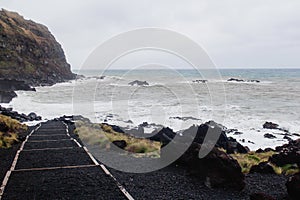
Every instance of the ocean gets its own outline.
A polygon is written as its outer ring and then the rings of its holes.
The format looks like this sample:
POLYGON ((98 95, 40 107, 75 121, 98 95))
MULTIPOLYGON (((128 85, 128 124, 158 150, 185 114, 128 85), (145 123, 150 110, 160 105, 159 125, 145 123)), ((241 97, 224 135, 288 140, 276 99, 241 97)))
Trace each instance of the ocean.
MULTIPOLYGON (((198 71, 194 70, 183 70, 157 69, 153 70, 112 70, 103 72, 95 70, 77 72, 87 77, 77 80, 46 87, 36 87, 37 92, 25 91, 17 91, 18 97, 8 104, 2 106, 12 107, 16 111, 25 113, 36 112, 45 119, 50 119, 64 115, 81 115, 90 119, 94 122, 105 122, 129 128, 133 128, 144 122, 154 125, 145 129, 145 133, 150 133, 159 125, 167 126, 176 131, 184 130, 194 124, 200 124, 212 120, 225 126, 229 129, 236 129, 243 134, 236 134, 232 132, 230 136, 235 138, 253 150, 260 148, 273 147, 287 143, 283 131, 263 129, 262 125, 267 121, 276 123, 291 133, 300 133, 300 69, 219 69, 218 74, 210 74, 209 70, 198 71), (132 86, 127 84, 136 80, 147 81, 148 86, 132 86), (226 81, 230 78, 248 80, 244 82, 226 81), (274 135, 275 139, 264 138, 265 133, 270 133, 274 135), (197 81, 195 80, 207 80, 207 82, 197 81), (106 77, 101 79, 102 74, 106 77), (258 80, 258 82, 250 80, 258 80)), ((291 139, 297 139, 296 135, 291 135, 291 139)))

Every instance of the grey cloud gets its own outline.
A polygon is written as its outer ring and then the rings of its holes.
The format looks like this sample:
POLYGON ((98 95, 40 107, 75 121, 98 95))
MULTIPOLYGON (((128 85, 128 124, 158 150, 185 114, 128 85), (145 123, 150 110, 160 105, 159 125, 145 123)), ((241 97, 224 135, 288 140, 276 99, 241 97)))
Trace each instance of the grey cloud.
POLYGON ((104 41, 118 33, 141 27, 158 27, 172 29, 188 36, 203 46, 219 67, 300 67, 300 61, 297 54, 300 50, 300 2, 296 0, 285 1, 277 0, 243 0, 226 0, 222 1, 214 0, 192 0, 188 1, 170 0, 159 1, 141 0, 132 0, 128 1, 120 0, 88 0, 84 1, 58 0, 47 1, 35 0, 20 1, 16 0, 2 0, 2 7, 16 11, 26 17, 47 25, 65 49, 69 61, 74 68, 79 68, 91 51, 104 41))

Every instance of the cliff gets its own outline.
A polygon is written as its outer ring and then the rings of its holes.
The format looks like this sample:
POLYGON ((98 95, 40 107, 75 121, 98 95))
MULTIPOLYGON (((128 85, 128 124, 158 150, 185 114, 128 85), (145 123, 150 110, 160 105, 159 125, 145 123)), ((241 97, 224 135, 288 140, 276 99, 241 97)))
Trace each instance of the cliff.
POLYGON ((0 12, 0 79, 10 79, 22 81, 32 86, 43 85, 51 85, 56 83, 74 79, 76 75, 71 72, 70 67, 66 60, 64 52, 61 46, 50 32, 46 26, 25 19, 17 13, 2 9, 0 12))

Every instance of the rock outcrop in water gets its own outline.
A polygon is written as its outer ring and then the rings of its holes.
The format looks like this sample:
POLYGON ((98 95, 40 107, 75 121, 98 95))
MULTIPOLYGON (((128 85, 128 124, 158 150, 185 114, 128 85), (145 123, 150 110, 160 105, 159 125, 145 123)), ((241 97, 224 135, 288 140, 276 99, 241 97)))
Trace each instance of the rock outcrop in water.
POLYGON ((231 82, 245 82, 256 83, 260 83, 260 81, 258 80, 247 80, 235 78, 231 78, 226 81, 231 82))
POLYGON ((147 86, 150 84, 146 81, 142 81, 136 80, 134 81, 133 81, 129 83, 128 84, 132 86, 136 85, 139 86, 147 86))
POLYGON ((279 127, 279 125, 275 123, 271 122, 266 122, 263 124, 263 128, 266 129, 271 129, 278 130, 288 133, 289 131, 283 128, 279 127))
POLYGON ((70 66, 66 60, 64 52, 61 46, 50 32, 46 26, 25 19, 17 13, 2 9, 0 12, 0 79, 5 79, 0 82, 0 102, 8 103, 16 94, 13 92, 20 89, 31 90, 30 86, 49 85, 70 80, 75 78, 75 74, 71 73, 70 66), (14 89, 17 84, 18 88, 14 89), (20 83, 23 88, 20 88, 20 83), (4 86, 8 88, 3 89, 4 86), (3 84, 1 83, 7 81, 3 84))
POLYGON ((194 80, 191 82, 196 83, 207 83, 209 81, 205 80, 197 79, 199 80, 194 80))

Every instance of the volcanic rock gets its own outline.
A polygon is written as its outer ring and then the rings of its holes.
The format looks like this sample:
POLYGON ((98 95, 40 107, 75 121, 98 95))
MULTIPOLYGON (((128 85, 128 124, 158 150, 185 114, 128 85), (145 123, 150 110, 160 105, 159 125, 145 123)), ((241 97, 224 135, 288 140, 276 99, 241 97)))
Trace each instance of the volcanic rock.
POLYGON ((269 158, 269 162, 270 161, 278 166, 283 166, 287 164, 298 164, 296 165, 300 166, 300 139, 289 142, 289 143, 279 147, 276 147, 276 152, 277 150, 278 154, 275 154, 269 158))
POLYGON ((129 83, 128 84, 132 86, 136 85, 139 86, 147 86, 150 84, 148 82, 144 81, 134 80, 136 81, 133 81, 129 83))
POLYGON ((177 162, 182 165, 188 168, 192 174, 196 176, 205 181, 206 185, 213 188, 224 187, 229 187, 233 189, 239 190, 243 189, 245 185, 244 180, 244 175, 241 171, 241 168, 237 161, 223 151, 219 150, 218 148, 214 148, 207 156, 201 159, 199 157, 199 152, 202 146, 202 145, 197 143, 193 143, 183 155, 179 158, 177 162))
POLYGON ((257 165, 252 166, 250 170, 250 173, 255 173, 270 174, 275 174, 275 172, 272 166, 267 162, 262 162, 257 165))
POLYGON ((271 134, 267 133, 263 135, 265 136, 264 137, 269 139, 273 139, 277 137, 271 134))

